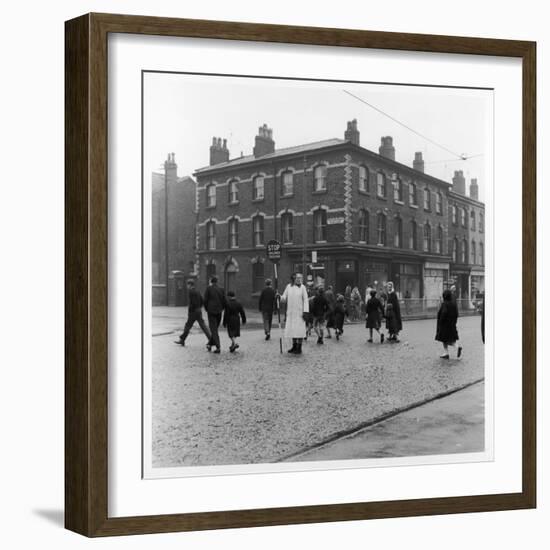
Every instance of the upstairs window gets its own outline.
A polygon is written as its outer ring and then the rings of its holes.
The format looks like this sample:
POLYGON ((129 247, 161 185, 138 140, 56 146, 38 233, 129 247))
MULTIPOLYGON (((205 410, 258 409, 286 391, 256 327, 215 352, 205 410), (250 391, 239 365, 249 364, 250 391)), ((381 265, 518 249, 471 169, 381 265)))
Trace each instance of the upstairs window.
POLYGON ((260 215, 257 215, 252 218, 253 222, 253 240, 254 246, 264 246, 264 217, 260 215))
POLYGON ((423 245, 423 249, 426 253, 431 251, 431 228, 429 224, 425 224, 424 228, 423 245))
POLYGON ((431 209, 431 194, 428 188, 425 188, 423 192, 424 198, 424 210, 430 211, 431 209))
POLYGON ((443 253, 443 230, 441 226, 438 226, 437 233, 437 235, 435 243, 435 251, 438 255, 443 253))
POLYGON ((402 221, 400 217, 395 217, 394 220, 394 247, 399 248, 403 247, 402 246, 402 221))
POLYGON ((459 257, 459 243, 458 239, 454 238, 452 242, 452 259, 454 263, 458 263, 459 257))
POLYGON ((482 265, 484 265, 484 245, 485 244, 481 243, 479 245, 479 263, 482 265))
POLYGON ((377 196, 381 198, 386 198, 387 194, 386 193, 386 178, 385 174, 381 172, 377 172, 377 196))
POLYGON ((314 242, 326 242, 327 238, 326 232, 327 226, 327 214, 326 210, 319 209, 314 212, 313 218, 314 230, 314 242))
POLYGON ((282 174, 282 196, 289 196, 293 195, 294 191, 293 180, 293 172, 287 171, 282 174))
POLYGON ((239 201, 238 188, 238 182, 235 180, 231 180, 229 183, 229 202, 232 203, 236 203, 239 201))
POLYGON ((206 225, 206 248, 209 250, 214 250, 216 247, 216 225, 214 221, 209 221, 206 225))
POLYGON ((417 188, 416 183, 413 182, 409 183, 409 204, 412 206, 418 206, 417 192, 417 188))
POLYGON ((363 192, 369 192, 369 172, 367 167, 363 165, 359 165, 359 190, 363 192))
POLYGON ((393 180, 394 200, 394 201, 403 202, 403 187, 401 179, 399 177, 395 177, 393 180))
POLYGON ((237 219, 233 218, 233 219, 229 220, 228 227, 228 242, 229 248, 238 248, 238 225, 239 223, 237 219))
POLYGON ((436 213, 440 215, 442 214, 443 210, 443 198, 441 192, 437 192, 436 195, 436 213))
POLYGON ((288 212, 283 214, 281 218, 281 222, 282 242, 286 244, 293 242, 293 214, 288 212))
POLYGON ((386 216, 382 213, 377 214, 377 244, 382 246, 386 246, 386 216))
POLYGON ((452 205, 451 210, 452 223, 455 225, 457 225, 458 221, 457 216, 457 207, 454 205, 452 205))
POLYGON ((417 249, 417 225, 415 221, 411 220, 410 224, 409 243, 409 247, 412 251, 417 249))
POLYGON ((461 223, 462 227, 467 227, 466 222, 466 210, 465 208, 461 208, 461 223))
POLYGON ((326 185, 327 169, 326 165, 320 165, 315 168, 314 173, 314 191, 326 191, 326 185))
POLYGON ((474 230, 475 232, 476 226, 476 215, 474 210, 473 209, 470 213, 470 222, 471 222, 470 226, 471 230, 474 230))
POLYGON ((471 255, 471 264, 474 265, 477 263, 477 255, 476 244, 474 240, 472 240, 471 245, 470 251, 471 255))
POLYGON ((467 257, 468 259, 467 252, 467 241, 464 239, 462 242, 461 253, 460 260, 463 264, 467 263, 467 257))
POLYGON ((253 200, 263 200, 264 198, 264 177, 262 176, 256 176, 253 180, 253 200))
POLYGON ((359 222, 358 227, 359 231, 358 240, 361 242, 368 243, 369 239, 368 240, 369 226, 369 213, 365 209, 361 209, 359 213, 359 222))
POLYGON ((484 215, 481 211, 479 217, 479 232, 482 233, 484 232, 484 215))
POLYGON ((215 184, 209 184, 206 189, 207 193, 206 194, 206 201, 207 207, 215 207, 216 205, 216 188, 215 184))

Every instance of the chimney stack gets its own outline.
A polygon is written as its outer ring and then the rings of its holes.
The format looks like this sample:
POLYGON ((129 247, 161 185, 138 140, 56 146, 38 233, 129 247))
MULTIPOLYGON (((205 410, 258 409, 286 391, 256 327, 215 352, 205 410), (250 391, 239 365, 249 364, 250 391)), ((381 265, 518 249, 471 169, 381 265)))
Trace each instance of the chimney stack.
POLYGON ((456 193, 458 193, 462 195, 466 195, 465 186, 465 180, 462 169, 458 171, 455 171, 452 180, 453 187, 452 190, 456 193))
POLYGON ((479 189, 476 178, 472 178, 471 181, 469 191, 470 198, 477 200, 480 200, 478 199, 479 193, 479 189))
POLYGON ((177 165, 175 162, 175 153, 168 153, 167 158, 164 163, 164 167, 166 176, 166 182, 175 182, 177 179, 177 165))
POLYGON ((344 135, 344 139, 356 145, 360 146, 360 133, 357 128, 357 119, 352 120, 347 122, 347 128, 344 135))
POLYGON ((424 162, 422 154, 422 152, 415 152, 415 155, 413 163, 413 169, 418 171, 420 172, 424 172, 424 162))
POLYGON ((381 144, 379 148, 379 154, 384 157, 395 161, 395 149, 393 145, 393 138, 390 136, 386 136, 381 138, 381 144))
POLYGON ((265 124, 258 129, 258 134, 255 138, 255 145, 253 151, 254 157, 260 157, 275 151, 275 143, 273 139, 273 134, 272 129, 267 127, 267 124, 263 123, 265 124))
POLYGON ((227 140, 219 137, 212 137, 212 144, 210 147, 210 166, 223 163, 229 161, 229 151, 227 148, 227 140))

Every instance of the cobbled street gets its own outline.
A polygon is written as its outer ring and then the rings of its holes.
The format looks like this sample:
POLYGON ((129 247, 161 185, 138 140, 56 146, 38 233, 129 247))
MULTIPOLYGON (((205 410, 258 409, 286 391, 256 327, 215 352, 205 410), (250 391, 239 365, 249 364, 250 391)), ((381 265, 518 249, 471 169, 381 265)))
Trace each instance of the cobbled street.
POLYGON ((204 335, 194 328, 184 348, 174 344, 175 334, 166 334, 153 337, 153 406, 152 417, 153 467, 161 467, 263 463, 290 460, 292 456, 341 434, 347 433, 385 415, 426 401, 484 378, 482 345, 480 334, 480 317, 460 317, 458 327, 464 349, 463 357, 457 361, 454 349, 450 360, 440 359, 441 347, 434 339, 435 320, 405 321, 400 343, 366 343, 367 332, 362 323, 346 325, 342 340, 325 340, 325 345, 318 345, 313 335, 304 346, 304 355, 287 355, 288 341, 284 341, 284 354, 279 353, 278 329, 274 327, 271 340, 266 342, 260 329, 244 327, 238 352, 231 354, 228 350, 229 341, 222 331, 222 353, 218 355, 206 352, 204 335))

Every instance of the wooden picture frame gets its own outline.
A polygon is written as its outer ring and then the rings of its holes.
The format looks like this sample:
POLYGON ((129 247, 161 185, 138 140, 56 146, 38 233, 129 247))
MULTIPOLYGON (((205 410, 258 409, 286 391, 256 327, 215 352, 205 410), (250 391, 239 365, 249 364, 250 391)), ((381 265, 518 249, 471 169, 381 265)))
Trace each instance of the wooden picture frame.
POLYGON ((533 508, 536 504, 536 302, 533 298, 523 310, 522 421, 523 425, 522 456, 523 488, 517 493, 324 505, 131 517, 108 517, 108 420, 107 389, 108 358, 107 339, 108 314, 107 115, 107 38, 109 33, 117 33, 334 46, 511 57, 521 59, 523 74, 523 153, 522 209, 523 219, 523 294, 536 296, 536 46, 535 42, 366 31, 102 14, 88 14, 66 22, 65 174, 66 296, 65 415, 65 527, 87 536, 103 536, 383 518, 533 508))

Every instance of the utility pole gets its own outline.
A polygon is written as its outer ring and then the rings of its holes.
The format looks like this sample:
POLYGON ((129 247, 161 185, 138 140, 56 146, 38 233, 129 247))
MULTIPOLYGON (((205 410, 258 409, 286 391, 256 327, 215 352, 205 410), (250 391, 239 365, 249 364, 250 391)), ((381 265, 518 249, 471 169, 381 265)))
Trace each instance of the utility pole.
POLYGON ((165 283, 166 305, 169 306, 169 260, 168 237, 168 164, 170 157, 170 153, 167 159, 164 164, 164 234, 165 262, 165 283))
POLYGON ((303 198, 303 231, 302 262, 302 266, 304 281, 306 285, 307 279, 306 260, 307 262, 306 253, 307 229, 307 186, 307 178, 306 174, 307 168, 307 159, 305 154, 303 160, 303 182, 302 186, 303 198))

